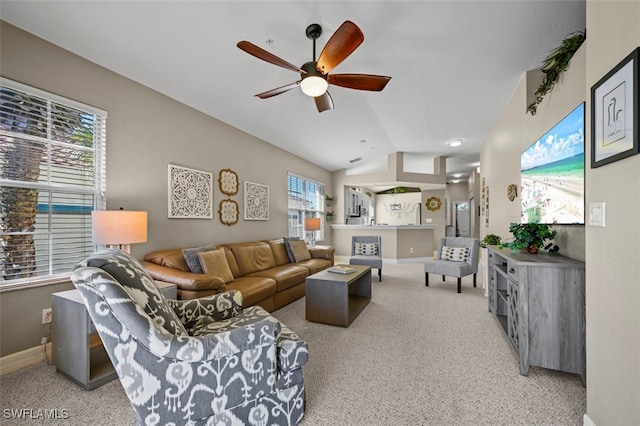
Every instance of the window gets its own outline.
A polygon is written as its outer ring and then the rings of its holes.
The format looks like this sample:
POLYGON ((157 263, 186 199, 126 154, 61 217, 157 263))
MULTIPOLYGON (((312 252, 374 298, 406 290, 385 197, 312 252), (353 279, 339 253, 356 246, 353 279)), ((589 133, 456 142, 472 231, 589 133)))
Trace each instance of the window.
POLYGON ((0 82, 0 266, 1 270, 0 289, 68 274, 76 263, 92 253, 91 210, 105 208, 105 172, 106 112, 2 78, 0 82))
MULTIPOLYGON (((299 176, 289 173, 288 176, 288 236, 293 237, 299 237, 304 240, 306 236, 304 226, 304 218, 322 218, 324 211, 324 184, 299 176)), ((321 219, 321 231, 315 231, 315 240, 324 240, 324 221, 321 219)))

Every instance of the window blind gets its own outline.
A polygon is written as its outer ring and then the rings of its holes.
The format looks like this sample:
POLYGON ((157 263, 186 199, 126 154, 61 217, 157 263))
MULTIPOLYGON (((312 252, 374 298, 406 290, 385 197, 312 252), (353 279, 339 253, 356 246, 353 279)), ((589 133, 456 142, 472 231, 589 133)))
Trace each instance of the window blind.
MULTIPOLYGON (((324 207, 324 184, 312 180, 307 178, 290 173, 288 173, 288 236, 295 237, 305 238, 304 219, 318 217, 323 219, 324 207)), ((321 219, 321 230, 316 232, 315 238, 318 240, 324 240, 324 221, 321 219)))
POLYGON ((74 265, 92 252, 91 210, 105 208, 105 186, 106 112, 98 109, 2 78, 0 84, 0 261, 1 273, 0 286, 25 283, 68 274, 74 265))

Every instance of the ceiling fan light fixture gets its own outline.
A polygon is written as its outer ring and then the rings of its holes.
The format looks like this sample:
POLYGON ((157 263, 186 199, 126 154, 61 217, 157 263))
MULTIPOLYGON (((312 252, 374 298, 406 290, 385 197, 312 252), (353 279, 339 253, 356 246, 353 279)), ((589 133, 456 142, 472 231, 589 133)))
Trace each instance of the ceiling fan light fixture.
POLYGON ((448 145, 451 147, 458 147, 462 145, 463 144, 463 140, 461 139, 453 139, 448 142, 448 145))
POLYGON ((323 95, 327 91, 328 85, 327 81, 323 77, 315 76, 308 76, 302 79, 301 85, 302 92, 306 95, 312 97, 317 97, 323 95))

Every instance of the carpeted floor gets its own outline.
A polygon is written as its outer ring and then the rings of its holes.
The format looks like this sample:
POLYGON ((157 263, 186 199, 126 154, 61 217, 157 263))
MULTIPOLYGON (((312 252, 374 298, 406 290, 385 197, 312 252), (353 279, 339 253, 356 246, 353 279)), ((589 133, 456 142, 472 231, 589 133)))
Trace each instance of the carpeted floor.
MULTIPOLYGON (((310 360, 304 369, 307 398, 306 412, 303 425, 582 425, 586 406, 586 390, 579 376, 533 367, 527 377, 519 375, 517 356, 497 322, 487 310, 487 300, 479 289, 473 289, 470 277, 463 280, 463 294, 457 294, 454 279, 448 278, 447 284, 433 278, 430 288, 425 288, 422 264, 384 265, 382 283, 373 278, 373 300, 348 328, 344 328, 308 322, 304 318, 304 298, 274 312, 275 316, 309 342, 310 360)), ((68 419, 46 424, 101 425, 130 425, 134 423, 134 415, 117 380, 90 392, 85 391, 55 372, 55 367, 44 364, 0 377, 0 400, 3 411, 2 424, 43 424, 37 421, 6 420, 5 409, 19 408, 68 410, 68 419)))

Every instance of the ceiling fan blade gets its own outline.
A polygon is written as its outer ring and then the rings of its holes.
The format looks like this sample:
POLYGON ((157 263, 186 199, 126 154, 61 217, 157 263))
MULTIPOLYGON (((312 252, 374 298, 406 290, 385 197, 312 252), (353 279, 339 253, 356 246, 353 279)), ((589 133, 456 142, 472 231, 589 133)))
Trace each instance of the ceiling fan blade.
POLYGON ((327 78, 327 82, 330 84, 352 89, 374 91, 382 91, 391 78, 387 76, 372 75, 366 74, 330 74, 327 78))
POLYGON ((248 41, 241 41, 237 43, 237 47, 253 56, 272 64, 276 65, 289 70, 301 73, 306 74, 306 72, 298 67, 278 57, 248 41))
POLYGON ((327 110, 332 110, 333 108, 333 101, 328 91, 324 93, 324 94, 314 98, 317 108, 320 113, 327 110))
POLYGON ((292 83, 267 91, 260 93, 254 96, 261 98, 262 99, 266 99, 286 92, 298 86, 301 82, 301 80, 296 82, 292 83))
POLYGON ((317 62, 317 68, 324 76, 350 55, 364 40, 364 36, 361 30, 351 21, 345 21, 336 31, 331 37, 323 49, 317 62))

